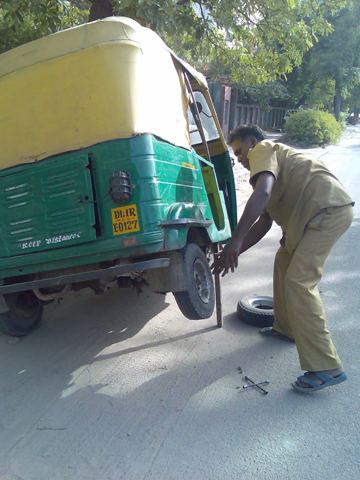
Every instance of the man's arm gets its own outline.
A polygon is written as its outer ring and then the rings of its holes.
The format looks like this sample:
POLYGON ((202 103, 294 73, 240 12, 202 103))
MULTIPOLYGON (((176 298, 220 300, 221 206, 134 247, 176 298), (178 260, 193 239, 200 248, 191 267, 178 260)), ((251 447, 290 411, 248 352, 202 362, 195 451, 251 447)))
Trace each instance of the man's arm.
POLYGON ((273 221, 269 214, 265 210, 257 221, 253 224, 245 238, 240 251, 240 255, 246 251, 261 240, 271 228, 273 221))
POLYGON ((268 172, 263 172, 257 177, 253 193, 249 198, 247 202, 243 213, 239 221, 236 229, 232 237, 242 242, 252 226, 263 212, 271 194, 272 189, 275 182, 275 179, 272 173, 268 172))
MULTIPOLYGON (((238 256, 243 250, 243 244, 252 226, 263 212, 269 199, 273 187, 275 182, 275 178, 271 172, 263 172, 258 175, 253 192, 246 205, 243 213, 239 221, 236 229, 232 237, 223 250, 219 259, 214 267, 215 270, 224 275, 230 268, 233 273, 238 264, 238 256)), ((247 248, 250 248, 250 244, 247 248)))

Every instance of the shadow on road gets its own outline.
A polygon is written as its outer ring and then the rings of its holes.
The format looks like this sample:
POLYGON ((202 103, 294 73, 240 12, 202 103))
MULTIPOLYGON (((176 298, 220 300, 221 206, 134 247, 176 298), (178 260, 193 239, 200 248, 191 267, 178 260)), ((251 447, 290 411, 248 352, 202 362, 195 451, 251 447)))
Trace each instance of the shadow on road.
MULTIPOLYGON (((222 458, 239 472, 247 468, 248 458, 260 466, 266 452, 270 459, 266 468, 281 463, 284 453, 295 470, 304 469, 303 460, 321 447, 318 435, 308 435, 308 428, 321 427, 319 435, 330 438, 334 431, 330 422, 319 422, 325 408, 333 407, 341 419, 358 399, 356 383, 347 383, 337 396, 330 391, 311 398, 295 395, 290 390, 290 383, 299 372, 295 347, 285 342, 264 340, 254 328, 239 321, 234 313, 238 299, 243 295, 268 287, 269 277, 259 278, 259 268, 275 256, 274 240, 270 239, 250 255, 244 255, 237 274, 224 280, 223 291, 227 309, 222 330, 210 325, 208 321, 190 324, 183 320, 176 307, 166 301, 166 297, 146 292, 140 297, 133 291, 112 290, 100 298, 82 291, 71 295, 61 304, 48 306, 43 327, 21 341, 0 337, 0 477, 11 472, 17 480, 98 480, 179 479, 181 472, 193 478, 185 463, 195 465, 200 478, 224 478, 222 458), (264 397, 253 392, 243 393, 239 365, 248 375, 260 380, 270 380, 270 395, 264 397), (273 448, 269 451, 269 439, 273 439, 273 448)), ((360 232, 360 222, 357 218, 331 255, 322 286, 325 306, 336 343, 350 369, 359 336, 358 316, 359 302, 357 293, 359 278, 357 243, 360 232), (341 306, 342 314, 339 320, 337 305, 341 306)), ((351 424, 339 423, 336 434, 342 439, 348 437, 351 424)), ((337 460, 331 450, 321 452, 330 467, 337 460)), ((345 453, 344 461, 350 462, 350 453, 345 453)))

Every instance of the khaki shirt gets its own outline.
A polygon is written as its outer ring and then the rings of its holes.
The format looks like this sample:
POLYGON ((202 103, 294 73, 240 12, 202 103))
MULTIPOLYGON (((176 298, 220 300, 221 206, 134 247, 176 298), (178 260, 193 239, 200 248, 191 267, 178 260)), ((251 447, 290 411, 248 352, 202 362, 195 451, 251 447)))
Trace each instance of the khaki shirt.
POLYGON ((271 172, 276 180, 269 200, 266 209, 275 222, 281 227, 285 235, 285 247, 290 253, 294 251, 302 237, 307 224, 315 216, 324 208, 353 204, 351 197, 347 194, 339 180, 330 172, 322 162, 311 158, 283 144, 277 144, 271 141, 265 140, 260 142, 249 152, 248 156, 250 167, 250 183, 254 182, 256 175, 262 172, 271 172))

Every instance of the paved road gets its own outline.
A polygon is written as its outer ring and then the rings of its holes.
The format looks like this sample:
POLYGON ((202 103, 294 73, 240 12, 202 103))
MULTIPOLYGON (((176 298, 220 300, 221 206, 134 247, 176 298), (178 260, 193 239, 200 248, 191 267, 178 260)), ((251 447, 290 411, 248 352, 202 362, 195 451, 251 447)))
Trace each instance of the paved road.
POLYGON ((48 306, 43 326, 32 335, 19 341, 0 336, 0 480, 251 480, 255 479, 280 480, 358 480, 360 476, 360 433, 359 422, 360 400, 359 246, 360 240, 360 131, 354 127, 337 147, 316 151, 339 176, 358 202, 354 224, 333 250, 321 288, 330 326, 350 378, 346 384, 310 397, 299 395, 290 390, 290 384, 300 372, 295 347, 279 340, 264 340, 255 329, 240 323, 234 314, 239 297, 251 293, 271 294, 272 260, 280 234, 275 228, 257 248, 244 255, 236 274, 226 278, 223 284, 225 320, 223 329, 216 329, 214 319, 197 322, 188 321, 181 316, 170 294, 165 297, 146 292, 139 298, 135 292, 112 290, 101 298, 82 292, 69 296, 62 304, 48 306), (239 369, 256 380, 270 380, 269 395, 265 397, 254 391, 243 391, 239 369))

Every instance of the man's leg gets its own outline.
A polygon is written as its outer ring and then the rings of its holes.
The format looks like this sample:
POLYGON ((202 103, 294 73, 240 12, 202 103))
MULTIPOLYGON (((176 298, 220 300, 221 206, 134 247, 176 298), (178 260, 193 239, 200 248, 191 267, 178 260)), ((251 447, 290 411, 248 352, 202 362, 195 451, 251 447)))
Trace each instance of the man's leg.
POLYGON ((341 367, 341 362, 335 348, 325 321, 324 313, 318 289, 318 284, 322 276, 324 263, 331 249, 337 240, 349 227, 353 219, 352 206, 328 209, 310 223, 293 255, 285 277, 284 291, 285 290, 287 312, 291 323, 291 330, 294 336, 300 359, 301 369, 308 371, 322 371, 336 369, 341 367))
POLYGON ((288 320, 288 316, 286 307, 284 283, 286 273, 291 260, 291 254, 288 253, 285 248, 281 246, 278 251, 275 257, 273 277, 273 291, 274 313, 274 319, 273 330, 282 334, 290 338, 293 338, 293 334, 288 320))

